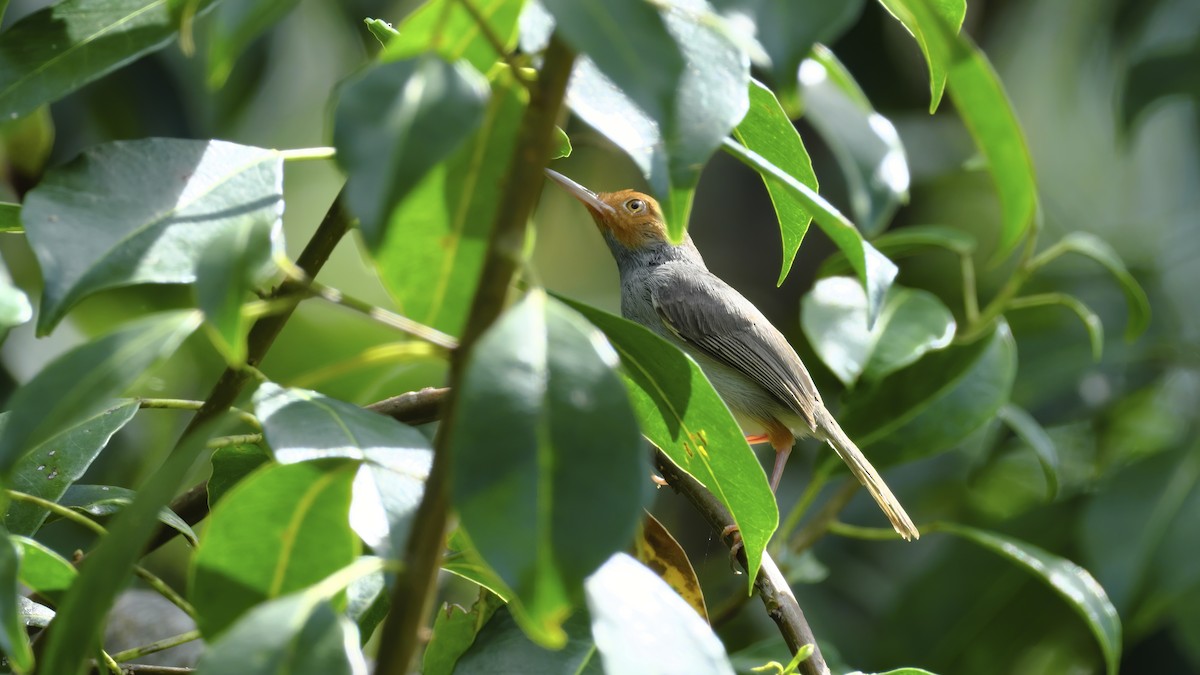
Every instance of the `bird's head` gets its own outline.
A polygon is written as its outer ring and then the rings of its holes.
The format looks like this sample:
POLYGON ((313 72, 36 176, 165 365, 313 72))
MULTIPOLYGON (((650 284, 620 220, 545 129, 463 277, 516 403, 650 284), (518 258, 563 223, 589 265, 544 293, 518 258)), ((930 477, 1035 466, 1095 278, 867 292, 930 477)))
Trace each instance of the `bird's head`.
POLYGON ((658 202, 646 194, 629 189, 605 193, 595 193, 554 170, 546 169, 547 175, 565 189, 570 194, 586 206, 597 226, 611 246, 618 245, 632 252, 669 245, 666 226, 658 202))

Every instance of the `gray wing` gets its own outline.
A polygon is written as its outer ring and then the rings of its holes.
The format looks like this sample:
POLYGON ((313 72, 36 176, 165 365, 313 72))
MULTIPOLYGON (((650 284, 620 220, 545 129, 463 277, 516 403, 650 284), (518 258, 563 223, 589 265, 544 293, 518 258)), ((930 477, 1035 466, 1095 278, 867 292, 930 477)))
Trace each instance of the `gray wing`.
POLYGON ((748 376, 781 403, 795 412, 812 428, 816 428, 815 412, 824 406, 810 376, 795 351, 783 336, 752 303, 723 281, 706 271, 698 274, 695 269, 666 274, 652 286, 651 299, 655 310, 668 329, 682 340, 692 345, 718 361, 748 376))

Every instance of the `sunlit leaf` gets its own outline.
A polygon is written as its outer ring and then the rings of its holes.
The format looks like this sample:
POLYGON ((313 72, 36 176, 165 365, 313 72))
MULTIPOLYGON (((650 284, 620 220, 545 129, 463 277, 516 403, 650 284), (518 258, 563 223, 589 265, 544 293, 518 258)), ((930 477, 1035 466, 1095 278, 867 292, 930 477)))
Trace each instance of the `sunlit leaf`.
POLYGON ((7 477, 27 454, 62 432, 107 409, 112 398, 119 395, 148 369, 173 352, 199 324, 200 314, 194 311, 177 311, 153 315, 129 323, 114 331, 63 354, 48 365, 31 380, 19 388, 8 401, 10 415, 0 434, 0 475, 7 477))
POLYGON ((388 216, 387 234, 373 255, 379 275, 401 314, 456 336, 462 330, 474 293, 495 214, 503 196, 504 179, 527 97, 523 89, 507 73, 492 80, 493 93, 477 132, 447 160, 433 169, 388 216))
MULTIPOLYGON (((384 42, 385 48, 380 58, 384 62, 404 59, 432 51, 448 61, 465 60, 480 72, 487 73, 496 61, 502 57, 484 34, 479 24, 460 0, 433 0, 422 4, 394 29, 395 36, 384 42)), ((472 0, 472 5, 485 20, 488 28, 497 38, 506 52, 513 49, 517 36, 517 22, 524 0, 472 0)))
POLYGON ((208 640, 225 632, 238 618, 260 603, 302 589, 350 563, 358 554, 359 543, 348 523, 352 484, 357 467, 352 463, 321 465, 306 463, 266 466, 235 487, 215 506, 192 563, 189 596, 198 613, 197 623, 208 640))
POLYGON ((725 150, 756 171, 770 184, 775 184, 787 190, 809 209, 818 225, 847 256, 867 292, 868 321, 872 324, 878 318, 886 294, 898 271, 897 267, 863 238, 860 233, 849 220, 809 187, 756 152, 731 141, 726 141, 723 146, 725 150))
POLYGON ((1122 652, 1122 630, 1119 616, 1102 587, 1088 571, 1074 563, 1030 544, 999 534, 957 524, 940 523, 937 530, 962 537, 1006 558, 1032 573, 1041 581, 1049 586, 1069 604, 1073 610, 1081 616, 1097 640, 1103 654, 1109 675, 1117 674, 1122 652))
POLYGON ((749 568, 747 583, 751 585, 761 563, 762 552, 778 524, 778 508, 762 468, 734 419, 697 364, 680 350, 642 326, 582 304, 566 300, 569 304, 604 332, 620 356, 629 394, 643 434, 678 465, 711 491, 729 511, 740 531, 749 568))
POLYGON ((0 202, 0 232, 17 233, 24 231, 20 219, 21 205, 13 203, 0 202))
POLYGON ((431 169, 453 153, 482 121, 488 96, 487 82, 469 65, 462 61, 454 65, 432 55, 377 65, 353 77, 341 88, 334 116, 334 140, 339 165, 347 172, 346 196, 351 209, 360 219, 359 226, 369 247, 373 249, 381 245, 393 209, 412 191, 431 169))
POLYGON ((907 200, 910 178, 906 153, 894 125, 872 108, 848 71, 827 48, 818 45, 813 52, 800 66, 799 79, 805 119, 817 130, 833 152, 847 181, 851 209, 858 224, 867 234, 876 234, 886 228, 897 207, 907 200))
POLYGON ((851 387, 860 377, 877 380, 915 362, 927 353, 949 347, 957 326, 952 315, 936 296, 926 291, 895 286, 890 289, 879 318, 871 328, 867 327, 866 297, 860 284, 851 277, 830 277, 819 281, 801 301, 801 325, 812 346, 825 363, 844 384, 851 387))
MULTIPOLYGON (((716 28, 694 19, 697 12, 707 11, 707 4, 699 0, 674 0, 662 18, 684 57, 684 68, 674 88, 675 98, 662 117, 622 90, 628 83, 616 81, 589 59, 581 58, 574 68, 566 99, 575 114, 625 151, 645 176, 652 191, 660 200, 671 237, 679 241, 686 229, 694 192, 701 171, 722 140, 745 115, 748 108, 749 61, 745 54, 716 28)), ((655 72, 658 68, 643 68, 641 61, 646 44, 638 46, 639 72, 655 72)))
POLYGON ((14 535, 10 538, 22 549, 21 564, 19 578, 20 582, 38 594, 56 601, 63 592, 67 590, 78 576, 76 569, 70 562, 44 544, 23 536, 14 535))
MULTIPOLYGON (((257 246, 243 255, 241 273, 260 282, 272 269, 271 256, 282 249, 282 157, 275 151, 223 142, 174 139, 143 139, 108 143, 91 148, 72 161, 53 170, 26 197, 22 217, 31 246, 41 265, 45 287, 38 319, 38 334, 46 334, 78 300, 100 290, 143 283, 190 283, 197 279, 202 254, 211 243, 240 232, 257 246)), ((242 294, 250 289, 239 285, 242 294)))
POLYGON ((358 631, 353 622, 336 611, 330 602, 308 593, 295 593, 254 605, 225 633, 210 644, 197 667, 197 675, 226 675, 232 673, 243 675, 366 675, 367 667, 359 643, 358 631))
MULTIPOLYGON (((750 99, 749 110, 733 132, 738 141, 816 192, 818 184, 808 153, 799 135, 773 93, 756 80, 751 80, 749 93, 750 99)), ((783 185, 763 177, 779 221, 783 252, 783 259, 778 284, 782 284, 791 268, 800 245, 812 219, 812 214, 804 201, 783 185)))
MULTIPOLYGON (((31 14, 9 27, 0 37, 0 120, 22 115, 45 103, 52 102, 96 79, 166 45, 176 37, 183 15, 176 4, 162 0, 112 0, 98 4, 90 0, 65 0, 31 14)), ((195 0, 187 14, 197 18, 207 12, 216 0, 195 0)))
POLYGON ((929 353, 923 359, 883 379, 877 386, 854 391, 847 395, 839 419, 846 432, 869 456, 876 467, 915 460, 945 451, 994 418, 1000 407, 1009 401, 1017 363, 1016 347, 1008 325, 1002 322, 991 333, 972 343, 929 353))
POLYGON ((422 657, 422 675, 452 675, 455 671, 455 665, 461 657, 472 645, 478 633, 504 603, 494 594, 482 589, 480 595, 469 610, 455 604, 445 603, 435 617, 431 637, 422 657))
POLYGON ((947 37, 952 37, 959 32, 966 13, 966 0, 880 0, 881 4, 904 26, 917 42, 925 56, 929 68, 931 97, 930 112, 934 112, 938 107, 945 87, 953 56, 952 50, 947 43, 947 37))
POLYGON ((273 383, 263 383, 256 392, 254 398, 255 413, 263 424, 264 434, 276 460, 283 464, 341 457, 362 462, 353 484, 353 500, 349 510, 350 524, 358 535, 377 553, 384 557, 400 559, 408 538, 412 517, 421 499, 432 461, 432 447, 427 437, 415 429, 390 418, 313 391, 283 388, 273 383))
POLYGON ((998 77, 983 52, 959 31, 965 7, 963 0, 880 0, 917 39, 930 64, 932 97, 931 110, 936 109, 943 83, 948 79, 951 97, 959 114, 983 155, 995 183, 1001 207, 1002 223, 996 260, 1009 254, 1033 224, 1038 209, 1037 188, 1032 161, 1016 116, 998 77))
POLYGON ((650 570, 626 554, 617 553, 589 578, 586 584, 588 605, 592 621, 592 633, 607 673, 658 672, 675 670, 679 672, 730 675, 734 672, 720 640, 702 617, 665 582, 650 570))
POLYGON ((561 627, 586 577, 613 553, 629 545, 640 519, 642 496, 646 494, 646 453, 625 390, 615 372, 618 358, 599 332, 571 310, 536 289, 511 308, 481 337, 467 359, 450 434, 454 504, 481 557, 516 594, 535 626, 524 626, 532 639, 548 646, 561 646, 566 638, 561 627))
POLYGON ((259 445, 234 445, 219 448, 212 454, 212 472, 207 484, 207 501, 211 510, 222 497, 235 485, 258 468, 272 459, 264 448, 259 445))

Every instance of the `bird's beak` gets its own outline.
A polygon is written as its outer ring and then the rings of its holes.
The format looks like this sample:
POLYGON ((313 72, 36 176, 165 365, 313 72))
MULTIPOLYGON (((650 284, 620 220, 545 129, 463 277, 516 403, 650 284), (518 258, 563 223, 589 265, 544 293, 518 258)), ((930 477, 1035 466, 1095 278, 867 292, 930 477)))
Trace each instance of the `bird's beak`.
POLYGON ((592 211, 599 215, 610 215, 615 214, 615 209, 601 200, 595 193, 562 174, 547 168, 545 171, 548 176, 563 187, 574 197, 580 201, 592 211))

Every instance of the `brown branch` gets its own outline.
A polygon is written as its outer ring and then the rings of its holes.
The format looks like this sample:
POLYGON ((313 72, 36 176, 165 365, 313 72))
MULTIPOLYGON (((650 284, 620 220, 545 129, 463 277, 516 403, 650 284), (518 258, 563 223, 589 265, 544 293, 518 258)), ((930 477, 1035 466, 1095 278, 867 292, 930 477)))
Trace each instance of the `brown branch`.
MULTIPOLYGON (((544 55, 544 65, 523 116, 497 214, 491 230, 487 252, 461 341, 451 360, 450 382, 452 389, 460 379, 463 365, 477 339, 503 311, 512 281, 523 255, 527 224, 544 184, 543 170, 550 155, 554 128, 560 112, 575 55, 554 35, 544 55)), ((381 629, 380 649, 375 670, 376 675, 401 675, 408 672, 431 610, 449 517, 449 449, 454 416, 454 396, 450 396, 434 442, 437 449, 421 502, 415 514, 403 561, 403 569, 397 576, 391 601, 392 609, 381 629)))
MULTIPOLYGON (((764 552, 760 569, 754 584, 768 614, 778 627, 792 654, 807 644, 813 645, 814 653, 799 665, 799 672, 803 675, 829 675, 829 670, 810 627, 790 587, 770 555, 764 552)), ((734 526, 734 521, 726 508, 711 493, 694 478, 675 465, 661 450, 656 450, 654 459, 657 470, 670 485, 688 499, 715 531, 723 532, 734 526)), ((747 566, 743 549, 737 550, 739 564, 746 570, 747 566)))

